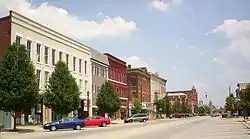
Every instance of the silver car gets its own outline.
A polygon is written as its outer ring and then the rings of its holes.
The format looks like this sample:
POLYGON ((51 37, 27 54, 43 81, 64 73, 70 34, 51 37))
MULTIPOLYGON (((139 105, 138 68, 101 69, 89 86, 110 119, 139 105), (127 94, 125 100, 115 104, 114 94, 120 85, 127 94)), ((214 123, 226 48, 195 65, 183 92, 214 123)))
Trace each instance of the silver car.
POLYGON ((145 122, 148 121, 148 115, 143 113, 137 113, 139 114, 135 114, 128 118, 124 120, 124 123, 141 122, 145 122))

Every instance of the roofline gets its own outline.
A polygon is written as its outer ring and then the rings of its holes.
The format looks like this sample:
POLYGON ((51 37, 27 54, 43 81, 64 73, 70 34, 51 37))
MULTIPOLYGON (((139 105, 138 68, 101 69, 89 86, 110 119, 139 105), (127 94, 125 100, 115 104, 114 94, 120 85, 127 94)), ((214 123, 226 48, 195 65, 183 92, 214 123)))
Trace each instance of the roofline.
POLYGON ((165 82, 167 82, 167 79, 165 79, 159 76, 157 76, 153 73, 150 73, 150 75, 162 80, 165 82))
POLYGON ((90 51, 88 50, 90 48, 86 45, 82 43, 75 40, 74 39, 64 35, 63 34, 56 31, 50 28, 46 27, 46 26, 39 23, 23 15, 19 13, 14 11, 15 10, 10 10, 9 12, 9 16, 11 16, 12 18, 13 13, 19 16, 20 16, 25 19, 38 25, 54 33, 55 33, 60 36, 64 37, 70 41, 75 42, 73 43, 79 44, 76 46, 80 47, 82 44, 82 46, 85 46, 80 48, 82 48, 86 50, 86 51, 90 51), (88 49, 84 48, 85 47, 89 48, 88 49))
POLYGON ((126 67, 126 62, 108 53, 104 53, 104 55, 105 55, 109 58, 116 60, 122 63, 123 65, 124 63, 126 67))

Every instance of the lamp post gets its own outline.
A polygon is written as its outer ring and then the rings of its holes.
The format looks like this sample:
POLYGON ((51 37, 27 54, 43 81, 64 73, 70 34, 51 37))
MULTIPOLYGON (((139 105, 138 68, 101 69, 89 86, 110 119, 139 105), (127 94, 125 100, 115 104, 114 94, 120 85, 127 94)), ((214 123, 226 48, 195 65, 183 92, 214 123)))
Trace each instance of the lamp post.
POLYGON ((90 110, 89 103, 90 103, 89 98, 89 93, 91 92, 87 91, 87 105, 88 117, 90 114, 89 115, 90 110))

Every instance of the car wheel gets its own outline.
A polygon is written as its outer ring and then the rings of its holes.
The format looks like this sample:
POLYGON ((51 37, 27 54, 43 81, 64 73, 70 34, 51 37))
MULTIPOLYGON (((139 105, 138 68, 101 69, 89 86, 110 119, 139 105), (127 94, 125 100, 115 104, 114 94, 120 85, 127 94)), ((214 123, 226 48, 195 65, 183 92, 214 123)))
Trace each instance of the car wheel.
POLYGON ((80 125, 76 125, 75 128, 77 130, 81 130, 81 126, 80 125))
POLYGON ((56 131, 57 129, 57 127, 55 126, 51 126, 50 129, 50 131, 56 131))
POLYGON ((107 123, 106 122, 102 122, 101 125, 102 127, 106 127, 107 125, 107 123))
POLYGON ((142 122, 144 123, 148 120, 145 119, 143 119, 142 122))
POLYGON ((132 123, 132 120, 129 120, 129 123, 132 123))

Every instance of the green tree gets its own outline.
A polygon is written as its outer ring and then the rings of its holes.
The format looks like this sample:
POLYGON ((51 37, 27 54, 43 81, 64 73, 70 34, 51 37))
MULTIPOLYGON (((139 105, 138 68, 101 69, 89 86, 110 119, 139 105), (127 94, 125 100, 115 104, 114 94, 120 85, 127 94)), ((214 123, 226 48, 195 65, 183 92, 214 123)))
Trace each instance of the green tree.
POLYGON ((15 112, 24 110, 25 111, 29 110, 37 104, 39 100, 39 88, 35 73, 35 71, 32 62, 31 62, 29 57, 28 57, 26 49, 24 45, 20 45, 12 44, 13 45, 9 46, 8 50, 4 57, 1 58, 0 63, 0 109, 7 112, 10 112, 14 120, 14 130, 16 130, 16 119, 15 112))
POLYGON ((65 116, 69 114, 71 112, 78 109, 79 107, 80 101, 79 97, 80 93, 79 94, 79 89, 75 80, 68 69, 67 65, 64 62, 61 61, 57 62, 54 70, 50 78, 49 79, 49 83, 48 88, 46 91, 44 95, 44 105, 50 108, 57 114, 61 116, 65 116))
POLYGON ((101 86, 100 92, 97 96, 97 100, 96 103, 98 107, 98 111, 101 115, 102 114, 108 113, 110 115, 119 110, 120 108, 121 102, 117 95, 117 93, 110 83, 106 82, 101 86))
POLYGON ((196 113, 200 115, 204 115, 205 114, 205 110, 204 106, 200 106, 196 109, 196 113))
POLYGON ((241 91, 240 95, 241 101, 240 99, 240 103, 243 109, 247 111, 250 111, 250 85, 248 86, 247 87, 247 88, 241 91))
POLYGON ((225 101, 226 102, 225 106, 225 110, 228 111, 234 112, 236 109, 235 107, 236 101, 235 97, 231 96, 228 96, 225 101))
POLYGON ((211 114, 211 108, 208 106, 207 105, 203 106, 204 108, 204 113, 207 114, 211 114))
POLYGON ((170 102, 168 96, 166 95, 165 97, 161 99, 156 101, 156 108, 158 112, 160 112, 161 115, 162 113, 168 115, 170 112, 170 102))
POLYGON ((182 111, 181 104, 177 101, 175 101, 173 105, 173 109, 172 107, 174 113, 181 113, 182 111))
POLYGON ((133 98, 133 102, 132 113, 137 113, 141 112, 141 103, 139 98, 133 98))

